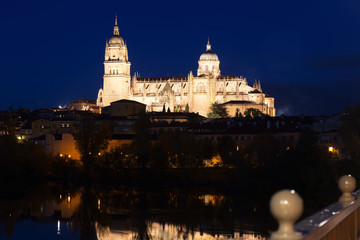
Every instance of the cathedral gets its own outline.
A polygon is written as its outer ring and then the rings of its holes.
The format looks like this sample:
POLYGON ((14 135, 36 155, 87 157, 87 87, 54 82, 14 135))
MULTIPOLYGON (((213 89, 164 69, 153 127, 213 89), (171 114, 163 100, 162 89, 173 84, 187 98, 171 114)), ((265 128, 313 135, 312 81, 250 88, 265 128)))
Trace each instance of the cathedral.
POLYGON ((216 102, 223 105, 227 110, 230 116, 234 116, 238 113, 242 113, 249 108, 254 108, 270 116, 275 116, 274 98, 262 92, 261 86, 260 82, 256 81, 251 88, 248 83, 246 78, 226 75, 221 75, 219 58, 212 50, 209 40, 206 46, 206 51, 200 57, 198 61, 198 67, 196 77, 191 71, 187 76, 165 77, 142 77, 136 73, 132 78, 130 74, 130 63, 128 59, 128 52, 126 44, 120 35, 116 16, 115 18, 115 24, 112 37, 106 42, 104 67, 103 88, 99 89, 97 100, 97 106, 102 107, 109 106, 111 102, 117 101, 122 99, 133 100, 145 104, 147 112, 156 111, 161 111, 165 108, 171 111, 183 111, 187 108, 192 112, 205 116, 209 113, 211 104, 216 102))

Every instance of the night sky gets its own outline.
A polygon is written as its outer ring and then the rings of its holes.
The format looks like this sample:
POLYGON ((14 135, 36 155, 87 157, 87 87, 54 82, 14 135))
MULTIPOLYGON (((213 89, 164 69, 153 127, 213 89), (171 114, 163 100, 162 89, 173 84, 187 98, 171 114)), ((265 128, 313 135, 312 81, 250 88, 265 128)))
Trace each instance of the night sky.
POLYGON ((316 115, 337 113, 347 105, 360 103, 360 27, 360 0, 282 1, 231 0, 215 1, 188 0, 178 1, 114 1, 48 0, 44 1, 10 0, 0 0, 0 75, 1 81, 0 110, 22 107, 33 109, 63 105, 80 98, 96 99, 98 90, 102 82, 105 41, 111 37, 116 12, 121 36, 127 42, 132 75, 137 71, 142 76, 185 76, 191 71, 196 74, 198 58, 204 51, 208 36, 214 52, 219 56, 221 75, 245 76, 251 86, 256 78, 261 81, 263 91, 274 97, 278 115, 283 113, 287 115, 309 114, 316 115))

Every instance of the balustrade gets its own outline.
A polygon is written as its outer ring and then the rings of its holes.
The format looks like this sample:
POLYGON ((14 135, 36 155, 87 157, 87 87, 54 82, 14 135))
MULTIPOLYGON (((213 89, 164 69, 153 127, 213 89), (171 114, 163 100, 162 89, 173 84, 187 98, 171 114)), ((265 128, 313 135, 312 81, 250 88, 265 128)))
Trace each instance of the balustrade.
POLYGON ((270 202, 270 209, 272 214, 279 224, 278 230, 272 233, 270 239, 275 240, 356 240, 360 240, 360 190, 353 192, 356 187, 356 180, 350 175, 345 175, 340 178, 338 182, 339 188, 343 193, 338 202, 327 207, 294 225, 295 221, 301 216, 303 209, 303 203, 301 197, 293 190, 283 190, 274 194, 270 202))

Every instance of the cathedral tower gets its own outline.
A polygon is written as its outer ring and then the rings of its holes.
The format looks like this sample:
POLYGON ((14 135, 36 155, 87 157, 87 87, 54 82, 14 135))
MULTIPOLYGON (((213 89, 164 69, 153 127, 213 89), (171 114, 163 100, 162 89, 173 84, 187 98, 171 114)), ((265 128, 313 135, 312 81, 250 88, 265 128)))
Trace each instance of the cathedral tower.
POLYGON ((128 60, 128 52, 127 47, 123 40, 119 34, 119 29, 117 23, 117 16, 115 16, 115 24, 113 32, 113 35, 107 43, 106 41, 104 66, 103 89, 99 90, 97 101, 97 105, 103 107, 110 105, 111 102, 116 101, 120 99, 129 99, 130 87, 130 63, 128 60))

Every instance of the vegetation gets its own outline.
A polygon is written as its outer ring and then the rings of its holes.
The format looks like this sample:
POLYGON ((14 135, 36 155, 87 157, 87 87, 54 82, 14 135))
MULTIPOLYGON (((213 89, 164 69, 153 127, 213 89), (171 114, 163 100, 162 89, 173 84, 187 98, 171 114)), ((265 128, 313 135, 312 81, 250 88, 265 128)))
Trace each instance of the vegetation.
POLYGON ((188 113, 189 113, 189 104, 187 103, 185 107, 185 112, 188 113))
POLYGON ((51 158, 44 153, 42 148, 40 145, 33 143, 27 143, 27 142, 20 144, 18 143, 16 138, 12 135, 0 136, 0 175, 3 181, 5 178, 7 183, 10 183, 7 181, 20 181, 27 178, 37 178, 46 176, 49 172, 51 164, 51 158))
MULTIPOLYGON (((91 169, 94 174, 90 176, 100 179, 109 177, 134 179, 138 176, 144 175, 141 169, 147 170, 149 179, 169 178, 178 183, 184 180, 182 175, 176 173, 177 169, 192 174, 191 181, 198 181, 206 184, 213 183, 218 176, 224 177, 224 184, 231 184, 231 188, 246 188, 246 182, 253 181, 255 185, 265 187, 268 192, 273 192, 281 187, 296 188, 300 191, 309 194, 318 194, 322 191, 331 191, 340 175, 349 173, 359 176, 360 150, 360 106, 354 106, 346 109, 342 116, 343 126, 341 132, 345 145, 345 151, 349 158, 349 161, 334 162, 329 154, 328 150, 319 146, 315 134, 311 132, 304 132, 298 142, 293 142, 282 140, 267 132, 258 135, 250 141, 237 142, 231 136, 224 136, 216 142, 197 139, 195 134, 180 128, 174 131, 162 131, 155 133, 150 132, 152 125, 148 115, 144 115, 139 117, 132 130, 135 135, 132 144, 101 154, 107 147, 111 136, 111 127, 106 124, 99 124, 93 117, 86 117, 82 118, 78 131, 75 135, 76 145, 81 155, 82 167, 69 159, 57 157, 51 158, 43 153, 40 145, 29 143, 17 143, 11 125, 12 120, 9 116, 9 135, 0 137, 0 150, 1 172, 4 177, 22 178, 28 176, 40 176, 73 179, 91 169), (214 167, 230 174, 216 176, 209 174, 205 174, 207 167, 214 167), (191 169, 201 169, 201 171, 191 171, 191 169)), ((257 117, 257 111, 249 110, 246 116, 257 117)), ((218 104, 214 104, 213 112, 223 112, 218 104)))
POLYGON ((247 108, 244 112, 244 113, 245 118, 251 119, 263 116, 264 115, 259 109, 253 108, 247 108))
POLYGON ((216 102, 214 102, 210 107, 210 111, 211 111, 208 115, 209 118, 224 118, 228 117, 228 114, 226 109, 223 105, 216 102))
POLYGON ((80 122, 80 126, 74 136, 75 141, 76 143, 76 147, 81 155, 81 159, 84 165, 85 170, 86 169, 90 168, 97 157, 99 153, 107 148, 108 143, 112 136, 112 132, 110 127, 105 123, 98 124, 95 118, 90 116, 86 117, 83 117, 80 122))

